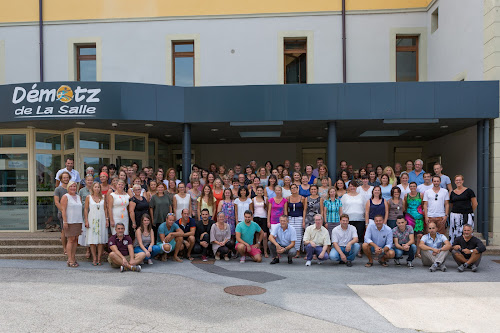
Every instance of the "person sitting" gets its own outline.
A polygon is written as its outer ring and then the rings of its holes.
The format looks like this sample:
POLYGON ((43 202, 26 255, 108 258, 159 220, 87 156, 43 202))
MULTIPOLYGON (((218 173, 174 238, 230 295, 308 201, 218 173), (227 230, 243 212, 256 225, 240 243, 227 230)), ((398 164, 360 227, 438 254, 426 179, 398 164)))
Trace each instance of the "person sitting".
POLYGON ((125 227, 123 223, 119 222, 115 225, 116 234, 111 236, 108 241, 110 252, 108 257, 108 261, 112 268, 119 268, 121 272, 128 270, 139 272, 141 271, 141 267, 139 264, 143 262, 146 256, 147 255, 143 252, 135 254, 134 251, 133 242, 130 236, 124 234, 125 232, 125 227))
POLYGON ((195 239, 196 223, 194 219, 190 217, 189 209, 183 209, 181 213, 181 218, 175 222, 183 232, 183 245, 185 252, 185 258, 191 261, 193 260, 191 253, 194 247, 195 243, 195 239))
POLYGON ((451 245, 446 236, 437 232, 437 225, 433 222, 428 223, 428 229, 429 233, 423 236, 419 245, 421 252, 421 258, 423 266, 430 266, 430 272, 434 272, 438 269, 444 272, 447 270, 446 266, 444 264, 448 256, 451 245))
POLYGON ((260 249, 260 245, 263 239, 264 233, 258 224, 252 221, 252 213, 249 209, 244 212, 244 221, 237 224, 235 232, 236 234, 236 242, 237 240, 236 249, 240 256, 240 263, 244 263, 246 259, 246 256, 250 256, 254 262, 261 262, 262 258, 260 249), (258 233, 258 240, 256 244, 253 244, 255 233, 258 233))
POLYGON ((458 265, 458 271, 463 273, 465 269, 470 268, 472 272, 476 272, 478 267, 481 260, 482 254, 486 249, 485 245, 477 238, 473 234, 473 230, 471 225, 465 224, 463 227, 463 234, 455 239, 453 243, 452 250, 452 254, 454 259, 458 265))
POLYGON ((147 255, 145 257, 149 265, 152 265, 153 263, 151 258, 155 257, 162 252, 161 247, 155 244, 155 236, 152 227, 150 215, 146 213, 141 217, 140 226, 135 232, 134 247, 134 252, 139 253, 143 252, 147 255))
POLYGON ((327 229, 323 225, 323 218, 321 214, 316 214, 313 218, 315 223, 307 227, 305 231, 303 240, 305 248, 306 254, 306 266, 310 266, 314 255, 316 255, 318 259, 318 264, 320 264, 324 261, 330 259, 327 251, 329 246, 331 245, 331 241, 330 236, 327 229))
POLYGON ((352 262, 355 258, 360 249, 360 246, 358 242, 358 236, 356 228, 352 225, 349 224, 349 216, 346 214, 342 214, 340 217, 340 225, 335 227, 332 231, 331 238, 332 244, 332 248, 330 252, 330 259, 333 261, 337 261, 342 264, 345 263, 347 267, 352 267, 352 262))
POLYGON ((279 255, 283 254, 287 254, 288 260, 288 264, 293 264, 293 257, 297 255, 297 251, 295 248, 295 244, 297 240, 296 230, 291 226, 289 224, 288 216, 282 215, 279 219, 280 226, 272 231, 269 237, 268 245, 273 259, 270 264, 275 264, 279 263, 279 255))
POLYGON ((209 210, 205 208, 201 212, 201 220, 196 222, 195 239, 195 245, 193 250, 195 254, 202 253, 202 261, 206 262, 208 254, 210 242, 210 235, 212 226, 215 222, 209 218, 209 210))
POLYGON ((174 250, 173 260, 179 262, 183 262, 178 256, 179 251, 183 249, 183 236, 184 232, 180 229, 179 225, 175 223, 175 213, 168 213, 167 215, 166 222, 163 222, 158 228, 158 241, 157 245, 159 245, 163 252, 161 260, 166 262, 168 253, 172 252, 174 250))
POLYGON ((231 228, 227 222, 224 212, 220 211, 217 215, 217 221, 212 227, 210 233, 210 239, 212 246, 212 250, 215 255, 215 260, 220 260, 221 257, 224 257, 224 260, 229 261, 229 253, 234 251, 235 246, 234 242, 231 238, 231 228))
POLYGON ((379 264, 384 267, 388 267, 387 260, 395 257, 394 249, 392 251, 393 243, 393 235, 392 230, 388 226, 384 224, 384 218, 381 214, 374 216, 374 224, 368 225, 364 238, 364 242, 362 246, 363 250, 369 261, 364 267, 369 267, 373 266, 373 254, 377 255, 379 264))
POLYGON ((396 265, 400 266, 400 260, 404 255, 408 255, 407 261, 407 265, 410 269, 414 267, 412 261, 414 260, 416 252, 416 248, 413 227, 407 225, 407 222, 403 215, 398 215, 396 222, 396 227, 392 228, 394 246, 395 256, 395 261, 396 265))

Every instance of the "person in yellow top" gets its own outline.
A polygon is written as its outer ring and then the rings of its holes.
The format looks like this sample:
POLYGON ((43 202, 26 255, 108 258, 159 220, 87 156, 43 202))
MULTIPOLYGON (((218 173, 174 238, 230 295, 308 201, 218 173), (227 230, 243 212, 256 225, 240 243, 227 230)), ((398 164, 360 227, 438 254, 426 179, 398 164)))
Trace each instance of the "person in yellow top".
POLYGON ((307 257, 306 266, 310 266, 313 256, 317 255, 318 260, 318 264, 320 264, 324 261, 330 259, 327 251, 329 246, 331 245, 331 241, 330 236, 327 229, 323 225, 323 218, 321 214, 316 214, 314 217, 314 224, 307 227, 305 231, 303 240, 307 257))

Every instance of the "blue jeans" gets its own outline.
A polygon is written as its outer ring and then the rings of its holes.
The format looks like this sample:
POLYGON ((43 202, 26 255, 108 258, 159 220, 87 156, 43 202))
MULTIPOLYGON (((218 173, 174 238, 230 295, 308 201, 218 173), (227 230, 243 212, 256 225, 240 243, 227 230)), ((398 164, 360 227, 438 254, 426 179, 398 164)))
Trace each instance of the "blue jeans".
POLYGON ((404 251, 400 249, 396 248, 394 248, 395 252, 395 257, 396 259, 400 259, 404 256, 402 255, 408 255, 407 261, 413 261, 415 256, 416 250, 416 246, 415 244, 411 244, 410 247, 409 251, 404 251))
MULTIPOLYGON (((356 243, 351 246, 351 250, 347 253, 345 249, 347 247, 343 246, 340 246, 340 248, 347 258, 345 259, 348 261, 353 261, 356 257, 356 256, 360 249, 360 243, 356 243)), ((332 246, 332 249, 330 253, 330 259, 333 261, 341 261, 340 255, 336 249, 332 246)))
MULTIPOLYGON (((149 253, 151 253, 151 257, 147 257, 144 259, 148 260, 163 252, 160 246, 158 245, 153 245, 152 247, 152 251, 149 253)), ((134 253, 139 253, 144 252, 140 246, 138 246, 134 248, 134 253)))
MULTIPOLYGON (((307 260, 310 261, 312 260, 314 254, 317 254, 315 255, 319 256, 323 249, 323 246, 319 246, 313 247, 309 244, 305 248, 307 256, 307 260)), ((323 259, 321 259, 318 257, 318 260, 328 260, 329 258, 328 252, 325 252, 323 259)))

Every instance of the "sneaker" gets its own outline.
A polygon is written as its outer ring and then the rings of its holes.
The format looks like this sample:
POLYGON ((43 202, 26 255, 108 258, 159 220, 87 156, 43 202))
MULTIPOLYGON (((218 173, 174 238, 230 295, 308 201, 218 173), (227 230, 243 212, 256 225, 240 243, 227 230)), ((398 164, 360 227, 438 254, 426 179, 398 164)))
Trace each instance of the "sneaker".
POLYGON ((323 261, 318 259, 317 264, 320 265, 324 262, 323 261))
POLYGON ((396 259, 394 259, 395 265, 400 266, 401 264, 400 263, 400 259, 398 258, 396 259))
POLYGON ((137 266, 131 266, 131 269, 132 271, 141 272, 142 268, 140 265, 135 265, 137 266))
POLYGON ((472 272, 476 272, 478 268, 477 265, 473 264, 469 267, 471 268, 472 272))
POLYGON ((240 262, 241 264, 245 263, 246 257, 245 256, 241 256, 240 258, 240 262))
POLYGON ((437 270, 438 266, 435 262, 429 269, 430 272, 435 272, 437 270))
POLYGON ((311 261, 309 260, 307 260, 305 266, 311 266, 311 261))
MULTIPOLYGON (((224 258, 225 261, 229 261, 230 259, 228 255, 227 254, 224 258)), ((219 258, 220 260, 220 257, 219 258)))
POLYGON ((153 261, 151 259, 147 259, 149 260, 147 261, 148 265, 153 265, 153 261))
POLYGON ((273 258, 273 260, 269 263, 271 264, 275 264, 279 263, 279 259, 280 258, 277 257, 273 258))
POLYGON ((457 268, 458 272, 462 273, 463 271, 464 273, 465 268, 463 263, 461 266, 460 264, 457 268))
POLYGON ((288 264, 292 264, 293 262, 292 258, 290 256, 288 259, 288 264))
POLYGON ((439 268, 442 272, 446 272, 447 271, 447 267, 443 264, 441 264, 440 266, 439 264, 439 268))
POLYGON ((345 264, 347 263, 341 260, 340 262, 339 260, 339 263, 340 265, 345 264))
POLYGON ((220 255, 217 253, 215 256, 215 260, 220 260, 220 255))
POLYGON ((208 260, 206 256, 202 256, 202 260, 203 262, 207 262, 208 260))
POLYGON ((348 260, 346 263, 347 268, 348 267, 352 267, 353 266, 352 262, 348 260))
POLYGON ((124 266, 120 266, 120 272, 124 272, 126 270, 124 266))
POLYGON ((412 262, 413 261, 409 261, 408 260, 407 265, 409 268, 414 268, 414 266, 412 262))

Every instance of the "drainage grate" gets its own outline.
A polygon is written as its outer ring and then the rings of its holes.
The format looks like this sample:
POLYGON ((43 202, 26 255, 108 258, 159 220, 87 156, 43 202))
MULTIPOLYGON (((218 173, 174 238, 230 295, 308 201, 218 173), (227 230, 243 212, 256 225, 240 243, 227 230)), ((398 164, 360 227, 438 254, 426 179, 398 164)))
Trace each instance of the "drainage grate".
POLYGON ((248 285, 238 285, 236 286, 230 286, 225 288, 224 290, 226 293, 238 296, 259 295, 265 293, 267 290, 264 288, 248 285))

